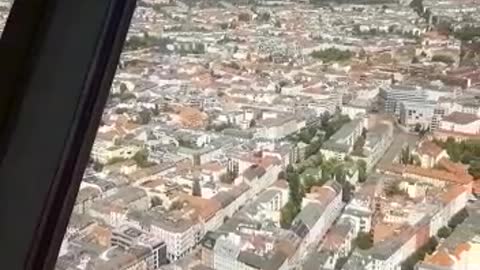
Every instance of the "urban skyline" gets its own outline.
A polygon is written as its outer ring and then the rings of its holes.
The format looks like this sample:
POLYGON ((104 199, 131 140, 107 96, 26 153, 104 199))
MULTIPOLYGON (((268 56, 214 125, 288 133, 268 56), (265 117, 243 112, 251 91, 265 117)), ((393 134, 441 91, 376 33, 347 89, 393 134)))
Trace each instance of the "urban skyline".
MULTIPOLYGON (((56 270, 212 270, 283 270, 290 269, 313 270, 480 270, 480 203, 476 200, 480 192, 480 16, 480 0, 365 0, 361 1, 279 0, 139 0, 133 18, 110 94, 58 258, 56 270)), ((11 2, 3 1, 0 6, 0 24, 4 25, 11 2)))

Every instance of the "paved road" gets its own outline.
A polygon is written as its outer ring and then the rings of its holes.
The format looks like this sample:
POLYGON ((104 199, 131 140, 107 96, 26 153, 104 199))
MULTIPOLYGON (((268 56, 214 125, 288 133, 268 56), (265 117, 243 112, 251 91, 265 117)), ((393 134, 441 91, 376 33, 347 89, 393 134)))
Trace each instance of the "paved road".
POLYGON ((381 169, 392 164, 395 159, 400 153, 404 146, 409 145, 410 149, 414 149, 419 139, 418 135, 409 134, 396 127, 394 131, 394 137, 393 141, 391 145, 385 154, 380 160, 376 167, 381 169))

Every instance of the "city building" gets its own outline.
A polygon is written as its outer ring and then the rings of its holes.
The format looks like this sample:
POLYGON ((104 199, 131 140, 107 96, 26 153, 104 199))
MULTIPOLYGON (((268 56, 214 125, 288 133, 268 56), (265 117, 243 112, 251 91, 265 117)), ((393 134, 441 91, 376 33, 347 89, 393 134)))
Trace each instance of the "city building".
POLYGON ((341 128, 326 141, 323 145, 320 151, 327 160, 332 158, 340 160, 344 159, 348 155, 352 152, 354 144, 361 135, 364 129, 364 123, 363 118, 355 118, 341 128))

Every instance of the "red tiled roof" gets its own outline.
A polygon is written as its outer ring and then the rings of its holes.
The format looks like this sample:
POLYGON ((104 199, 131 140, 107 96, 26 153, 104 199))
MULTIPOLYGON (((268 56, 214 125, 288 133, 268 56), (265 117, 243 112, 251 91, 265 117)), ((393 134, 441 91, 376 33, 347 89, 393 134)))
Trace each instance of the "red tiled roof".
POLYGON ((418 153, 422 155, 426 155, 434 157, 436 157, 442 153, 443 149, 434 143, 430 141, 425 141, 421 143, 419 148, 417 150, 418 153))
POLYGON ((202 219, 206 221, 212 218, 215 214, 215 213, 221 209, 221 204, 217 201, 215 200, 205 199, 198 197, 185 194, 181 194, 181 199, 188 202, 191 207, 193 207, 202 218, 202 219))
POLYGON ((407 165, 404 173, 414 175, 420 176, 447 182, 459 184, 468 184, 472 182, 474 178, 469 175, 459 175, 437 169, 430 169, 422 168, 417 166, 407 165))
POLYGON ((458 260, 459 259, 461 258, 461 254, 466 251, 469 251, 471 247, 470 244, 466 243, 460 243, 455 249, 454 253, 458 260))
POLYGON ((202 165, 202 169, 206 170, 207 171, 211 171, 215 172, 222 171, 225 167, 220 164, 219 162, 214 161, 202 165))
POLYGON ((454 185, 450 187, 445 193, 441 194, 441 199, 443 203, 447 204, 449 203, 458 197, 463 193, 466 192, 466 187, 457 185, 454 185))
POLYGON ((468 173, 467 167, 465 165, 458 163, 453 162, 450 160, 446 158, 442 158, 441 160, 440 158, 438 165, 439 165, 446 170, 451 173, 462 175, 467 175, 468 173))
POLYGON ((453 266, 455 262, 451 255, 445 250, 442 250, 438 251, 432 255, 425 258, 425 262, 428 264, 439 266, 448 267, 453 266))

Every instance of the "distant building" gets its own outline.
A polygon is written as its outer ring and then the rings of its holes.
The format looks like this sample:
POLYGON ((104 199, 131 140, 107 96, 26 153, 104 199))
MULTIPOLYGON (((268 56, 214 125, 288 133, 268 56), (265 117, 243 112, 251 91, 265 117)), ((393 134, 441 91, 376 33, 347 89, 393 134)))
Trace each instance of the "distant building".
POLYGON ((302 240, 301 244, 297 252, 301 254, 305 250, 313 245, 317 245, 320 239, 322 239, 330 227, 340 214, 344 205, 342 201, 342 187, 336 182, 330 181, 320 188, 314 187, 305 200, 305 205, 301 211, 297 216, 292 223, 291 230, 297 234, 302 240))
POLYGON ((152 211, 144 212, 137 211, 129 213, 128 218, 128 222, 135 227, 140 228, 152 234, 166 243, 166 253, 167 259, 171 262, 182 258, 192 251, 195 245, 201 240, 202 234, 202 224, 195 221, 188 217, 180 217, 172 214, 172 213, 152 211))
POLYGON ((448 158, 448 155, 446 151, 434 143, 430 141, 422 141, 419 146, 414 152, 419 158, 420 159, 421 167, 426 168, 432 168, 436 166, 440 161, 443 158, 448 158))
POLYGON ((436 107, 436 103, 432 101, 423 101, 419 102, 413 101, 414 102, 405 101, 400 102, 400 123, 412 131, 426 130, 430 128, 434 115, 434 112, 436 107))
POLYGON ((286 116, 274 114, 272 117, 266 116, 266 112, 263 116, 263 119, 257 121, 256 125, 257 127, 257 131, 255 135, 256 138, 269 140, 273 141, 277 141, 293 133, 298 131, 306 126, 306 121, 298 118, 294 116, 286 116))
POLYGON ((454 96, 455 90, 446 88, 447 89, 440 88, 436 89, 427 87, 416 87, 408 85, 400 85, 396 86, 391 86, 383 87, 380 91, 380 99, 384 107, 384 111, 395 116, 399 119, 400 123, 408 127, 413 130, 419 124, 421 128, 426 129, 431 127, 436 128, 439 120, 444 113, 438 105, 438 100, 441 98, 454 96))
POLYGON ((466 113, 458 112, 454 112, 449 115, 445 116, 440 122, 439 129, 435 130, 434 136, 440 139, 445 139, 449 137, 453 137, 459 140, 465 139, 469 139, 480 138, 480 118, 475 114, 466 113))
POLYGON ((112 231, 111 245, 120 247, 126 250, 128 250, 136 246, 143 246, 149 248, 151 251, 151 255, 146 256, 145 260, 149 268, 156 269, 162 265, 168 263, 167 256, 167 250, 165 242, 160 240, 154 236, 138 229, 124 225, 112 231))
POLYGON ((424 260, 417 263, 415 270, 473 270, 480 269, 480 257, 478 256, 480 253, 480 239, 478 235, 478 229, 480 226, 480 219, 479 204, 475 203, 468 211, 470 216, 454 230, 451 235, 442 242, 434 253, 426 256, 424 260))

